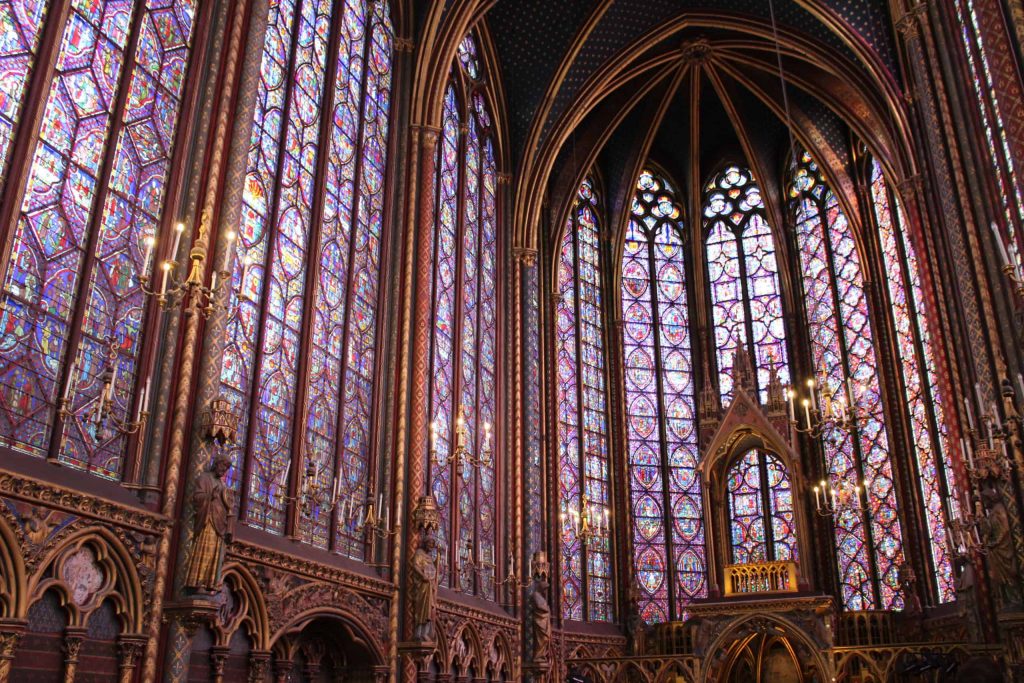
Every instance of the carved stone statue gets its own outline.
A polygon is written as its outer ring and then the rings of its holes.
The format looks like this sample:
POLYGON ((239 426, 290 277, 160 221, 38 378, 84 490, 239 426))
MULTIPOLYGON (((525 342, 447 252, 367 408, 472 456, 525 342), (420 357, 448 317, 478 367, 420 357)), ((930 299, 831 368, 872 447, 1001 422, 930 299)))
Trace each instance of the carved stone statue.
POLYGON ((551 611, 547 596, 547 591, 549 587, 548 574, 548 564, 546 560, 546 555, 542 552, 536 552, 533 559, 533 585, 530 597, 530 615, 533 640, 533 660, 534 664, 547 662, 550 658, 551 630, 551 611))
POLYGON ((917 595, 916 588, 917 578, 911 566, 905 563, 901 563, 898 567, 897 574, 897 579, 904 601, 904 613, 908 616, 915 616, 922 613, 922 608, 919 596, 917 595))
POLYGON ((998 489, 991 483, 987 483, 981 488, 980 497, 985 507, 986 513, 979 523, 983 541, 988 550, 987 559, 989 577, 1003 605, 1019 603, 1020 597, 1020 577, 1018 565, 1011 538, 1009 516, 998 489))
POLYGON ((413 639, 420 642, 434 642, 434 620, 439 578, 439 561, 436 551, 437 543, 432 533, 423 534, 419 545, 410 560, 411 598, 414 626, 413 639))
POLYGON ((972 642, 977 642, 980 638, 976 609, 975 580, 975 573, 973 564, 969 557, 959 555, 955 560, 955 566, 957 573, 956 588, 958 612, 961 617, 966 620, 967 635, 972 642))
POLYGON ((638 587, 634 585, 630 590, 630 597, 628 607, 628 614, 626 622, 626 628, 630 643, 631 653, 635 656, 640 656, 644 654, 646 630, 646 624, 640 612, 639 605, 640 596, 638 587))
POLYGON ((223 478, 232 464, 227 455, 218 455, 213 458, 209 470, 200 474, 196 481, 192 500, 194 506, 193 541, 184 579, 184 586, 199 592, 217 593, 222 583, 221 571, 225 547, 232 539, 234 528, 234 491, 223 483, 223 478))

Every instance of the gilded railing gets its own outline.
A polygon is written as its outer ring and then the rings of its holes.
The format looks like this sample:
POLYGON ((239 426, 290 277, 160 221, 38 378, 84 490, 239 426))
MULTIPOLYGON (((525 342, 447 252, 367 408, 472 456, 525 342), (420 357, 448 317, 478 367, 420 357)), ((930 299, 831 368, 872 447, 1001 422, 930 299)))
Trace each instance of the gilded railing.
POLYGON ((798 575, 796 563, 791 561, 773 561, 736 565, 725 565, 725 595, 729 596, 770 593, 798 592, 798 575))

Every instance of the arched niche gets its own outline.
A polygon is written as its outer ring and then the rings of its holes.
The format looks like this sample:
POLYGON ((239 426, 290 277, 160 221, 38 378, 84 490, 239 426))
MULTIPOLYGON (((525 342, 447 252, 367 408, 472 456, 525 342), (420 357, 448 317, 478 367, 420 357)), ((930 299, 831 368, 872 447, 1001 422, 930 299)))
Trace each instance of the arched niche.
POLYGON ((745 390, 739 390, 716 433, 706 449, 700 468, 705 502, 705 523, 710 531, 708 538, 716 540, 709 543, 709 582, 713 592, 728 593, 726 570, 734 564, 730 499, 730 471, 750 453, 759 454, 788 479, 793 531, 792 559, 787 557, 782 560, 795 562, 796 577, 790 583, 790 590, 809 590, 810 550, 809 522, 806 518, 802 502, 805 480, 798 456, 775 426, 778 421, 767 415, 762 407, 751 399, 745 390))

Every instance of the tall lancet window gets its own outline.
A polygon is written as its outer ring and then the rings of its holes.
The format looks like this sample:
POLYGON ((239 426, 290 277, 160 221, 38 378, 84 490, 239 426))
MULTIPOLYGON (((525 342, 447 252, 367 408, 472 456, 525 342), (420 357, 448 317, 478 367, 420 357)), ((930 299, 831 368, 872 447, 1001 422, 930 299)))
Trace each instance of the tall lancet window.
POLYGON ((902 606, 896 575, 902 552, 902 541, 881 392, 881 369, 877 361, 861 261, 851 229, 834 193, 828 187, 815 161, 805 152, 793 168, 790 190, 791 208, 794 213, 812 362, 824 396, 851 396, 861 418, 853 432, 837 429, 825 434, 823 441, 830 486, 849 491, 866 483, 868 504, 863 510, 846 507, 834 517, 835 543, 843 602, 847 609, 890 609, 902 606))
POLYGON ((956 511, 950 446, 943 419, 945 401, 937 383, 937 370, 929 326, 931 321, 926 304, 917 254, 906 233, 904 216, 897 197, 888 187, 879 164, 874 160, 871 170, 871 193, 875 218, 887 276, 886 280, 896 333, 896 347, 902 369, 904 395, 909 412, 916 457, 918 477, 930 539, 932 561, 940 602, 955 600, 955 586, 947 532, 949 521, 956 511))
POLYGON ((287 503, 315 489, 338 493, 339 504, 330 510, 315 503, 302 507, 297 532, 305 542, 356 558, 364 557, 364 543, 354 526, 356 515, 341 513, 365 505, 371 480, 372 422, 375 411, 380 243, 383 226, 393 33, 388 2, 309 0, 282 0, 270 2, 239 229, 239 257, 232 275, 232 317, 228 320, 220 390, 242 413, 231 483, 242 488, 241 514, 247 524, 277 534, 285 533, 287 503))
POLYGON ((440 544, 448 557, 442 583, 458 590, 494 600, 495 594, 494 567, 496 555, 496 464, 495 423, 497 400, 497 218, 496 199, 497 167, 492 119, 481 64, 473 37, 467 36, 460 45, 458 62, 445 94, 437 171, 437 213, 434 260, 434 303, 431 358, 431 394, 432 446, 430 451, 429 486, 441 510, 440 544), (455 457, 460 444, 469 454, 463 458, 455 457))
POLYGON ((0 259, 0 433, 4 444, 112 479, 122 478, 126 460, 139 452, 141 435, 126 435, 113 425, 134 420, 141 409, 154 351, 144 335, 152 311, 138 278, 154 276, 155 259, 147 258, 149 239, 159 235, 159 255, 168 258, 175 219, 165 211, 172 159, 178 150, 178 125, 198 4, 193 0, 122 0, 105 2, 0 2, 2 20, 3 96, 0 100, 0 210, 4 227, 0 242, 12 245, 9 257, 0 259), (94 418, 102 401, 109 419, 99 426, 94 418), (20 142, 24 161, 10 166, 20 142), (56 40, 40 41, 49 28, 56 40), (69 411, 58 420, 58 408, 69 411))
POLYGON ((705 187, 703 212, 706 238, 705 244, 718 365, 720 394, 726 404, 731 400, 734 382, 732 366, 737 349, 746 349, 756 371, 757 387, 762 401, 767 400, 767 388, 771 367, 776 366, 781 384, 789 384, 788 357, 775 246, 770 227, 766 219, 760 188, 749 170, 733 165, 717 174, 705 187))
POLYGON ((671 185, 654 171, 644 169, 637 183, 623 249, 622 272, 622 296, 627 446, 635 578, 640 593, 639 610, 647 624, 681 618, 689 601, 707 596, 703 514, 695 410, 694 383, 686 258, 686 238, 679 204, 671 185))
POLYGON ((602 228, 599 199, 591 177, 580 185, 565 225, 557 261, 555 343, 557 371, 555 391, 558 418, 559 484, 561 548, 562 617, 571 620, 610 621, 614 618, 609 533, 597 534, 585 544, 576 532, 581 515, 607 529, 611 503, 602 290, 600 277, 599 234, 602 228))

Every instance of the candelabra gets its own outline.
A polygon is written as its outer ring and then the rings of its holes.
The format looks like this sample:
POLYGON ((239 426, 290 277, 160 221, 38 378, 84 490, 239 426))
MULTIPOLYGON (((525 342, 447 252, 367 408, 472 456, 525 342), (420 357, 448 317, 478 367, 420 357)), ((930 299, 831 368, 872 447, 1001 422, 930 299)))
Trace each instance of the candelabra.
MULTIPOLYGON (((155 298, 161 310, 167 310, 177 305, 188 297, 196 301, 196 308, 207 318, 216 310, 218 297, 230 278, 230 271, 225 267, 211 273, 209 287, 203 283, 204 264, 207 256, 206 250, 200 247, 193 247, 189 253, 190 265, 187 276, 183 278, 178 271, 182 264, 174 260, 163 261, 160 265, 161 277, 160 287, 151 286, 150 273, 158 239, 152 236, 147 238, 144 265, 137 278, 141 290, 148 296, 155 298)), ((172 258, 176 258, 185 228, 183 222, 175 225, 173 246, 170 253, 172 258)), ((243 260, 242 281, 244 282, 248 269, 253 262, 247 257, 243 260)), ((229 247, 236 240, 236 233, 230 230, 226 236, 229 247)))
MULTIPOLYGON (((92 426, 94 438, 98 441, 107 436, 109 426, 122 435, 132 435, 144 430, 149 416, 147 408, 150 392, 150 379, 147 379, 138 402, 135 420, 122 420, 113 415, 114 396, 118 371, 118 354, 116 342, 112 339, 107 339, 107 362, 100 376, 101 388, 98 398, 85 414, 86 422, 92 426)), ((58 404, 58 412, 64 421, 76 414, 73 408, 80 368, 80 363, 76 360, 71 372, 65 391, 58 404)))
POLYGON ((954 555, 958 557, 968 557, 975 554, 985 554, 989 551, 982 539, 979 531, 983 517, 980 503, 975 503, 975 513, 966 513, 950 519, 948 540, 954 555))
POLYGON ((461 580, 455 590, 459 590, 463 580, 471 579, 473 575, 491 573, 496 569, 494 563, 482 561, 479 557, 473 559, 473 546, 472 541, 467 540, 461 549, 457 559, 457 573, 461 580))
POLYGON ((999 229, 996 223, 992 222, 990 226, 992 232, 1002 260, 1002 271, 1013 286, 1018 296, 1024 299, 1024 276, 1022 276, 1016 264, 1011 260, 1010 255, 1003 240, 1002 234, 999 229))
POLYGON ((967 439, 961 438, 961 447, 965 468, 976 490, 986 481, 993 482, 1004 477, 1009 469, 1004 447, 1009 425, 1005 426, 1000 421, 998 412, 994 404, 987 408, 982 396, 980 385, 976 384, 975 390, 980 412, 980 422, 976 422, 970 401, 965 397, 964 406, 968 421, 967 439))
POLYGON ((588 500, 584 497, 581 509, 578 511, 570 507, 561 513, 562 525, 564 529, 569 522, 575 535, 581 542, 585 546, 597 539, 603 538, 608 533, 608 509, 603 510, 603 514, 596 514, 592 511, 588 500))
POLYGON ((821 387, 812 377, 806 381, 807 395, 802 397, 793 385, 786 390, 789 410, 789 420, 791 427, 795 432, 808 435, 813 439, 817 439, 830 432, 840 430, 849 432, 854 430, 860 418, 859 411, 850 389, 850 384, 848 380, 843 381, 844 390, 822 395, 821 387), (805 426, 801 426, 796 406, 797 401, 801 405, 805 426))
MULTIPOLYGON (((372 542, 378 538, 382 539, 398 534, 397 530, 391 528, 389 510, 384 504, 383 493, 379 494, 376 506, 372 501, 362 502, 357 499, 358 494, 354 493, 341 502, 338 518, 341 526, 351 526, 356 535, 362 535, 372 542)), ((335 501, 338 497, 338 485, 336 481, 335 488, 335 501)))
POLYGON ((305 480, 300 499, 300 509, 302 516, 311 521, 315 510, 329 514, 337 502, 340 482, 340 478, 335 479, 333 487, 329 493, 325 484, 321 482, 321 475, 326 471, 326 467, 318 467, 312 458, 308 457, 305 472, 305 480))
POLYGON ((847 481, 838 482, 833 486, 823 480, 813 487, 817 514, 827 517, 841 514, 848 511, 859 513, 863 509, 862 492, 866 495, 868 488, 867 483, 850 485, 847 481))
MULTIPOLYGON (((457 415, 455 433, 455 445, 445 462, 448 465, 454 465, 455 471, 458 478, 464 478, 466 466, 479 467, 489 467, 494 463, 489 450, 491 438, 491 426, 489 422, 483 422, 484 434, 481 446, 481 454, 479 458, 475 457, 467 448, 468 433, 463 406, 460 405, 457 415)), ((440 430, 440 423, 436 421, 431 424, 431 460, 436 461, 436 447, 440 430)))

